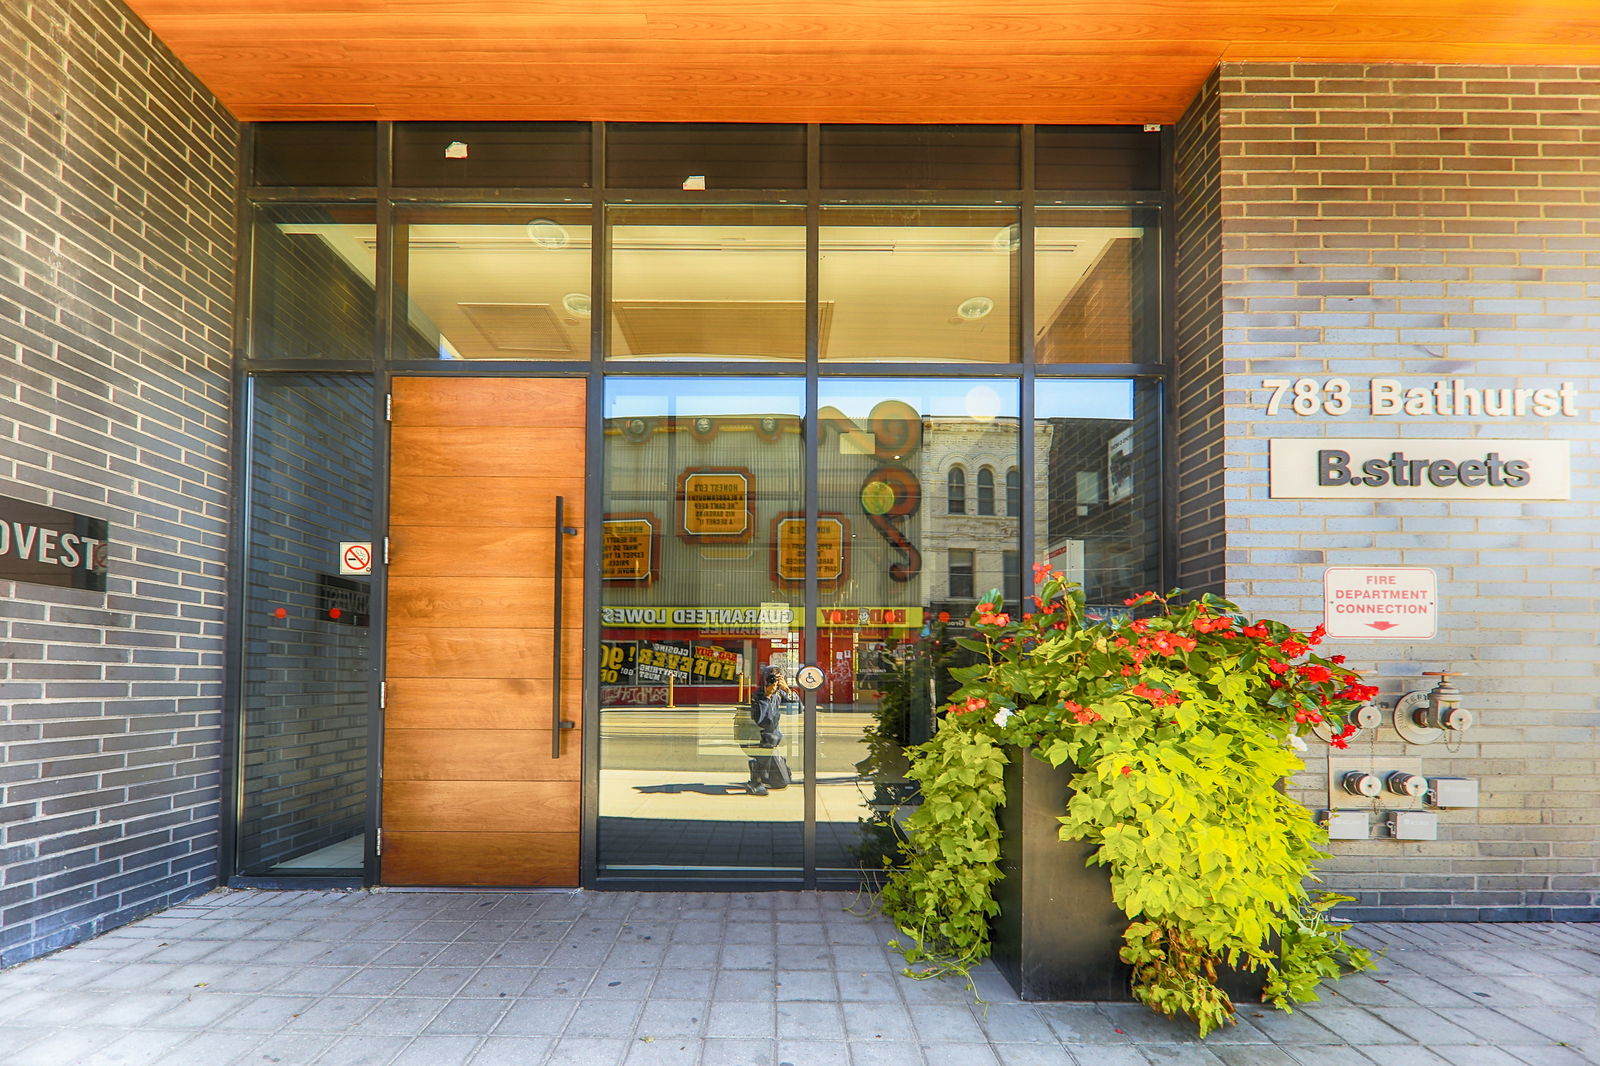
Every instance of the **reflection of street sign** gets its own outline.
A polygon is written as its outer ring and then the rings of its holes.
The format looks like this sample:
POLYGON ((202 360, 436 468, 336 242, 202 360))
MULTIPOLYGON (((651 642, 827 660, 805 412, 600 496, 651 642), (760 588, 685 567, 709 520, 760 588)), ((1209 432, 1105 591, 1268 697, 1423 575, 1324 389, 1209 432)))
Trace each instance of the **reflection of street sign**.
POLYGON ((815 666, 806 666, 799 670, 796 676, 796 685, 806 691, 816 691, 821 688, 825 680, 825 676, 822 670, 815 666))
POLYGON ((339 574, 344 575, 370 575, 372 571, 372 542, 339 542, 339 574))

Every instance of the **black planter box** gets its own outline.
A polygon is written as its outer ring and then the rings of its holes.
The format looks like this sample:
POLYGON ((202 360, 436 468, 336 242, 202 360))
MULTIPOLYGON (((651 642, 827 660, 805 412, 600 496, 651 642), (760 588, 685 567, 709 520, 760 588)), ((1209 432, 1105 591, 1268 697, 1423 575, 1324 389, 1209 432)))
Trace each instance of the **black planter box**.
MULTIPOLYGON (((1131 968, 1118 957, 1128 920, 1113 901, 1106 867, 1085 865, 1092 849, 1087 843, 1059 839, 1060 819, 1071 791, 1068 783, 1078 770, 1070 764, 1058 768, 1020 749, 1009 749, 1005 776, 1006 806, 998 813, 1002 835, 1000 866, 1005 875, 996 888, 1001 913, 991 921, 993 961, 1023 1001, 1071 1000, 1101 1002, 1131 1002, 1131 968)), ((1259 1000, 1264 977, 1230 970, 1219 973, 1219 986, 1236 1002, 1259 1000)))
POLYGON ((1085 865, 1092 848, 1086 843, 1063 841, 1057 836, 1076 767, 1055 767, 1019 749, 1009 749, 1005 775, 1006 805, 999 813, 1002 836, 1000 867, 1005 876, 996 887, 1000 913, 992 922, 993 960, 1022 1000, 1130 1001, 1131 968, 1118 958, 1127 919, 1113 901, 1106 869, 1085 865))

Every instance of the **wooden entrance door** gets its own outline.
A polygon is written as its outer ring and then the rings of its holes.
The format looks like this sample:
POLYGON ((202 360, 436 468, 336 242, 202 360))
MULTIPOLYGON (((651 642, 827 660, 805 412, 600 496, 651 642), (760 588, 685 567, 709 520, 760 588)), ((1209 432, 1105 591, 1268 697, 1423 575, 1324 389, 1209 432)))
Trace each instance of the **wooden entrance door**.
POLYGON ((557 531, 556 499, 564 499, 564 526, 581 527, 584 512, 585 380, 405 378, 396 380, 393 393, 386 695, 382 793, 381 881, 397 885, 577 885, 578 877, 581 748, 577 728, 556 732, 559 758, 552 752, 553 649, 560 638, 560 710, 565 722, 580 722, 583 537, 557 531), (562 617, 555 617, 557 538, 563 540, 562 617))

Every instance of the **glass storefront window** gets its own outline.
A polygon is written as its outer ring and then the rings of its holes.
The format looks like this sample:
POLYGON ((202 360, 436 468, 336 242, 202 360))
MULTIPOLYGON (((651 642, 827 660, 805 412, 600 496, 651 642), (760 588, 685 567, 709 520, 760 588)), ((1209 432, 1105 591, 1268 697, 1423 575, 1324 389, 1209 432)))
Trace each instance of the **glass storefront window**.
POLYGON ((1038 381, 1036 389, 1036 453, 1044 470, 1035 495, 1038 558, 1083 587, 1088 604, 1104 611, 1120 610, 1123 598, 1150 589, 1161 590, 1160 535, 1163 494, 1158 382, 1127 379, 1038 381))
POLYGON ((262 375, 251 379, 245 629, 242 714, 242 803, 237 835, 237 869, 247 875, 359 873, 363 866, 368 809, 368 726, 371 653, 369 605, 371 578, 339 576, 339 542, 373 539, 373 383, 369 375, 294 375, 262 375))
POLYGON ((504 187, 575 188, 590 186, 592 125, 585 122, 401 122, 394 126, 394 184, 403 187, 504 187))
POLYGON ((638 880, 664 876, 794 883, 803 875, 804 727, 797 700, 778 700, 775 735, 763 736, 747 712, 769 666, 792 680, 800 664, 805 582, 795 575, 796 533, 803 553, 805 505, 802 421, 805 385, 797 380, 746 378, 610 378, 605 389, 599 736, 598 870, 603 878, 638 880))
POLYGON ((963 189, 1015 189, 1020 187, 1021 140, 1019 127, 1003 125, 897 125, 853 124, 820 127, 820 183, 824 189, 956 190, 963 189))
POLYGON ((806 127, 797 124, 684 123, 617 123, 608 125, 605 154, 608 189, 712 190, 804 190, 806 182, 806 127))
POLYGON ((376 295, 376 240, 375 209, 370 205, 274 205, 257 207, 254 214, 250 346, 251 357, 260 360, 371 360, 373 356, 376 295))
MULTIPOLYGON (((974 605, 993 595, 1020 611, 1032 556, 1068 573, 1101 611, 1162 582, 1161 384, 1139 377, 1163 360, 1161 212, 1143 190, 1161 175, 1169 139, 1131 129, 542 123, 368 124, 392 140, 395 185, 344 186, 370 202, 256 205, 248 337, 254 381, 247 414, 251 467, 239 840, 237 873, 359 870, 368 843, 351 818, 365 765, 367 640, 316 614, 337 595, 358 603, 366 590, 325 581, 325 543, 372 525, 373 361, 383 337, 396 371, 470 378, 582 374, 603 390, 602 572, 590 576, 584 610, 600 612, 600 646, 571 653, 598 676, 600 701, 583 723, 596 853, 584 853, 585 875, 608 884, 690 881, 793 886, 859 880, 892 852, 898 814, 916 800, 901 749, 928 737, 964 652, 954 643, 974 605), (763 749, 742 731, 765 668, 793 675, 806 662, 825 671, 822 691, 784 706, 781 748, 763 749), (789 787, 757 792, 756 759, 783 758, 789 787), (1018 206, 1024 159, 1035 161, 1033 215, 1018 206), (807 603, 807 530, 815 536, 816 592, 807 603), (1034 422, 1022 424, 1022 389, 1036 383, 1034 422)), ((316 138, 258 131, 258 180, 302 181, 319 173, 316 138)), ((341 145, 329 179, 355 180, 341 145)), ((325 187, 279 194, 328 201, 340 193, 325 187)))
POLYGON ((953 643, 980 597, 997 588, 1009 604, 1021 600, 1015 563, 1020 547, 1020 519, 978 509, 977 515, 939 506, 938 495, 956 468, 1008 469, 1019 463, 1019 392, 1012 380, 824 379, 819 382, 819 518, 836 517, 847 524, 846 559, 838 579, 822 584, 818 610, 820 643, 815 660, 828 678, 817 696, 817 870, 820 877, 848 878, 880 870, 883 857, 895 857, 896 807, 914 800, 915 786, 903 776, 908 764, 901 749, 932 736, 935 710, 955 686, 947 671, 967 655, 953 643))
POLYGON ((1104 364, 1154 362, 1160 360, 1159 233, 1155 211, 1119 209, 1039 209, 1035 233, 1034 312, 1036 360, 1040 363, 1087 363, 1104 364))
POLYGON ((830 361, 1010 363, 1018 360, 1015 307, 1018 257, 1018 215, 1014 209, 901 207, 824 207, 819 236, 819 313, 821 359, 830 361))
POLYGON ((410 207, 397 210, 395 227, 396 321, 391 344, 397 359, 587 361, 590 352, 591 290, 591 214, 588 208, 520 205, 472 207, 410 207))
POLYGON ((608 356, 620 359, 724 360, 733 359, 797 361, 805 359, 806 249, 803 209, 783 207, 640 207, 613 209, 610 215, 610 308, 608 356))

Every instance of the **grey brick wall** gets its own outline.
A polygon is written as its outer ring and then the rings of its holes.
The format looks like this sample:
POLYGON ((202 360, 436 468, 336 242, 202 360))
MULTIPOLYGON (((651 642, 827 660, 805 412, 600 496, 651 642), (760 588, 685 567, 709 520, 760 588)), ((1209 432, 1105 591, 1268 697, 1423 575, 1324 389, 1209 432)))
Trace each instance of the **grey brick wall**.
POLYGON ((0 966, 51 950, 203 890, 215 882, 219 792, 225 527, 230 483, 227 456, 234 236, 232 207, 237 128, 215 101, 114 0, 11 0, 0 7, 0 443, 0 494, 106 519, 112 527, 108 590, 103 593, 0 582, 0 966))
POLYGON ((1177 512, 1176 577, 1179 586, 1196 591, 1223 592, 1224 513, 1223 488, 1224 427, 1222 389, 1220 94, 1217 75, 1212 74, 1178 125, 1174 155, 1174 190, 1176 205, 1176 394, 1171 405, 1176 424, 1173 435, 1180 461, 1181 478, 1174 491, 1177 512))
MULTIPOLYGON (((1430 566, 1439 578, 1441 623, 1436 639, 1417 642, 1351 641, 1339 648, 1380 682, 1387 697, 1425 685, 1422 670, 1453 669, 1479 722, 1455 751, 1442 744, 1408 748, 1389 726, 1351 745, 1355 754, 1421 757, 1425 774, 1477 778, 1482 808, 1442 812, 1437 842, 1335 842, 1327 886, 1358 896, 1351 915, 1416 919, 1600 919, 1600 715, 1596 699, 1600 526, 1596 481, 1600 407, 1600 74, 1596 68, 1225 64, 1218 80, 1221 327, 1223 396, 1226 592, 1251 611, 1310 626, 1322 616, 1321 576, 1327 565, 1430 566), (1573 441, 1573 494, 1570 502, 1316 501, 1268 498, 1267 440, 1288 437, 1518 437, 1573 441), (1413 386, 1461 378, 1476 386, 1544 386, 1570 380, 1579 392, 1577 416, 1548 418, 1373 417, 1362 398, 1371 377, 1398 378, 1413 386), (1264 414, 1261 380, 1348 378, 1357 394, 1356 408, 1343 417, 1264 414)), ((1309 806, 1326 806, 1325 746, 1316 743, 1296 792, 1309 806)), ((1204 98, 1179 151, 1191 168, 1203 168, 1204 98)), ((1196 217, 1188 231, 1190 272, 1207 262, 1205 227, 1196 217)), ((1186 455, 1196 485, 1215 469, 1207 451, 1186 455)), ((1207 318, 1210 293, 1189 293, 1189 308, 1207 318)), ((1185 328, 1191 361, 1204 349, 1192 321, 1185 328)), ((1185 399, 1211 386, 1190 380, 1185 399)))

